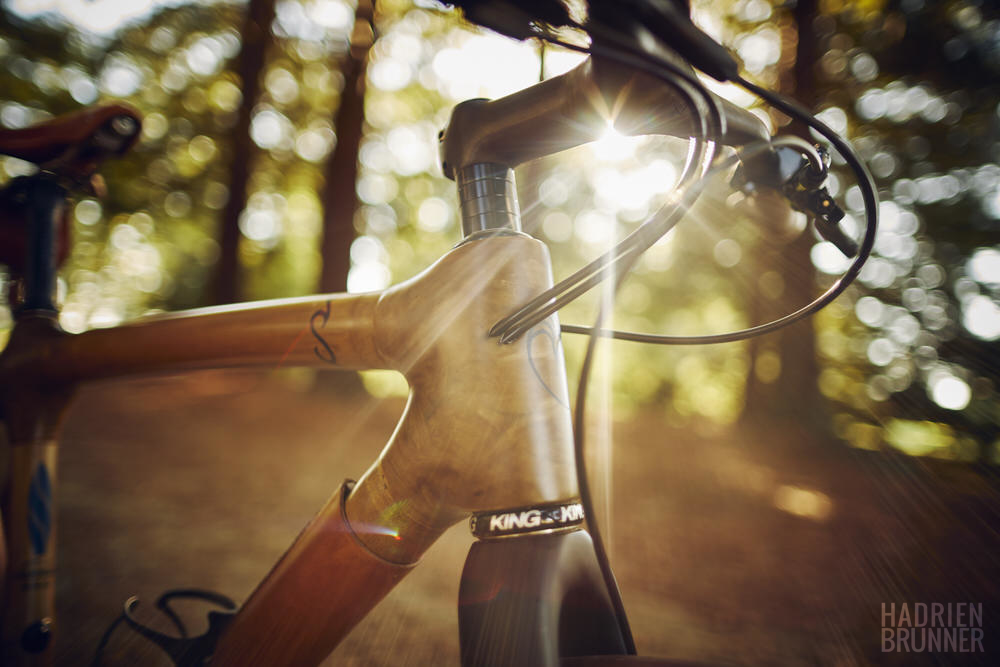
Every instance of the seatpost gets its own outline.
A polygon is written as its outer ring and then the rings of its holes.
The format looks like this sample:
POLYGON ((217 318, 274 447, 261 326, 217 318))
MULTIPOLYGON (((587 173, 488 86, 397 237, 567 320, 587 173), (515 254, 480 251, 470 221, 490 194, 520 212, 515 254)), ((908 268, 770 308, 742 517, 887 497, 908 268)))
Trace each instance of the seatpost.
POLYGON ((54 296, 57 266, 56 249, 58 229, 65 205, 66 189, 52 176, 42 174, 32 178, 27 190, 29 220, 24 282, 25 286, 24 299, 19 311, 55 311, 54 296))

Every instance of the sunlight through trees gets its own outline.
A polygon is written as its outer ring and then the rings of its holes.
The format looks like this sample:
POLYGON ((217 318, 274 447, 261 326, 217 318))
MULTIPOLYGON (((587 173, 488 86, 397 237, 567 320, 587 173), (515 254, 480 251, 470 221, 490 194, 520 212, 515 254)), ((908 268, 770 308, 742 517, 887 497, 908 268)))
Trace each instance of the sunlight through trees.
MULTIPOLYGON (((805 327, 807 359, 793 356, 786 338, 675 350, 613 343, 614 394, 621 409, 657 404, 673 420, 731 424, 771 386, 785 393, 779 401, 802 401, 783 382, 807 361, 808 389, 830 414, 833 433, 853 445, 968 460, 1000 460, 1000 411, 995 384, 1000 323, 1000 137, 1000 17, 985 6, 960 0, 819 0, 805 29, 782 3, 765 0, 703 0, 693 3, 694 19, 731 48, 753 79, 815 101, 821 119, 847 136, 869 165, 881 191, 881 227, 873 257, 850 292, 805 327), (817 61, 795 70, 796 45, 804 28, 815 43, 817 61)), ((238 57, 245 41, 244 4, 171 1, 35 3, 12 0, 0 14, 0 124, 18 128, 71 109, 114 98, 127 100, 145 115, 142 143, 126 159, 107 165, 108 197, 82 197, 73 207, 75 248, 59 279, 60 323, 70 332, 111 325, 151 312, 209 304, 224 248, 221 226, 227 207, 235 212, 233 280, 242 299, 314 293, 323 267, 324 175, 338 144, 338 119, 356 9, 348 0, 281 0, 275 4, 260 65, 258 95, 240 79, 238 57), (234 165, 246 168, 234 181, 234 165)), ((499 97, 572 68, 581 56, 556 48, 516 42, 469 26, 428 2, 385 0, 375 5, 375 42, 368 57, 352 219, 338 220, 355 238, 343 251, 349 292, 381 289, 415 274, 458 241, 454 186, 437 165, 437 135, 455 104, 471 97, 499 97)), ((813 238, 801 218, 743 199, 720 177, 684 222, 643 257, 617 297, 616 327, 680 335, 725 332, 799 307, 843 272, 847 262, 830 244, 813 238)), ((680 139, 609 136, 597 142, 520 168, 517 175, 525 230, 551 243, 557 278, 566 275, 657 211, 676 182, 687 147, 680 139)), ((848 212, 847 226, 858 236, 863 215, 858 188, 837 162, 830 189, 848 212)), ((762 117, 777 131, 787 122, 730 85, 711 88, 762 117)), ((590 324, 596 295, 589 295, 560 314, 564 322, 590 324)), ((7 180, 31 169, 26 163, 2 158, 0 175, 7 180)), ((581 353, 581 341, 564 337, 571 362, 581 353)), ((371 380, 378 394, 397 390, 381 380, 371 380)))

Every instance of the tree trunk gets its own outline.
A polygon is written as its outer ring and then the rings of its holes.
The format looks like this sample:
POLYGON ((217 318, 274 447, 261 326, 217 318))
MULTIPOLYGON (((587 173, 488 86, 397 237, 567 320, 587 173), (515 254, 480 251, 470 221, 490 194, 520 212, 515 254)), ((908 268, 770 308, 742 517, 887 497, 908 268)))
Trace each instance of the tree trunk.
POLYGON ((358 168, 358 153, 362 135, 364 115, 365 76, 369 51, 374 42, 373 20, 373 8, 371 0, 359 0, 351 40, 351 46, 341 70, 344 77, 344 86, 335 121, 336 146, 325 167, 325 185, 321 195, 323 210, 322 268, 319 286, 321 292, 337 292, 346 290, 350 263, 349 250, 355 237, 353 219, 358 206, 356 183, 358 168))
POLYGON ((220 253, 212 288, 212 301, 217 304, 233 303, 241 299, 241 279, 238 253, 240 236, 239 218, 246 205, 248 184, 256 148, 250 136, 251 115, 260 93, 260 76, 265 64, 266 53, 271 42, 271 27, 275 12, 275 0, 250 0, 241 33, 242 44, 237 63, 237 70, 242 86, 242 98, 237 121, 230 134, 232 157, 230 167, 229 196, 221 217, 219 236, 220 253))
MULTIPOLYGON (((753 364, 747 387, 744 419, 752 421, 779 420, 810 428, 827 428, 825 403, 818 390, 814 324, 812 319, 808 319, 764 337, 752 339, 751 351, 753 364)), ((760 254, 757 258, 759 265, 758 275, 762 275, 772 266, 782 267, 781 255, 795 259, 797 268, 801 267, 802 274, 786 275, 781 293, 772 298, 759 293, 751 306, 756 323, 774 319, 806 304, 816 296, 815 270, 808 259, 813 240, 807 229, 785 247, 760 254)), ((813 26, 818 10, 817 0, 798 0, 793 13, 796 38, 794 64, 789 71, 781 73, 781 88, 808 108, 813 108, 818 100, 814 71, 818 57, 817 38, 813 26)), ((805 127, 793 126, 791 131, 809 140, 808 131, 805 127)))
MULTIPOLYGON (((358 206, 356 187, 358 168, 358 154, 363 132, 366 73, 369 53, 375 39, 373 24, 373 0, 358 0, 350 50, 341 68, 344 79, 344 86, 335 119, 336 145, 324 169, 325 184, 321 194, 323 213, 323 236, 321 244, 322 267, 319 283, 319 291, 325 293, 346 291, 350 262, 350 247, 355 238, 354 219, 358 206)), ((355 373, 321 373, 317 379, 317 388, 339 391, 360 390, 360 381, 355 373)))

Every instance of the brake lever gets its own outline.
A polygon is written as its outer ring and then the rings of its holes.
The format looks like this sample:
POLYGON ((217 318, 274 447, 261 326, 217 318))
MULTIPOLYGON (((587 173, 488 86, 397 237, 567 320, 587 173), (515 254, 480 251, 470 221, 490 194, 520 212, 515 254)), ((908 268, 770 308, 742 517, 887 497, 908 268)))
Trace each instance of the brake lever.
POLYGON ((825 240, 831 243, 848 259, 857 257, 859 250, 858 244, 845 233, 839 225, 840 220, 844 218, 845 214, 828 193, 825 186, 809 194, 809 208, 803 211, 812 216, 814 228, 825 240))
POLYGON ((820 146, 815 147, 822 163, 816 165, 797 149, 787 146, 781 146, 770 152, 752 158, 741 163, 730 182, 731 186, 748 195, 755 193, 763 186, 780 192, 789 202, 794 209, 808 215, 817 233, 825 240, 831 243, 847 258, 857 257, 859 249, 857 243, 847 235, 839 225, 845 214, 829 193, 826 183, 830 161, 829 151, 820 146))

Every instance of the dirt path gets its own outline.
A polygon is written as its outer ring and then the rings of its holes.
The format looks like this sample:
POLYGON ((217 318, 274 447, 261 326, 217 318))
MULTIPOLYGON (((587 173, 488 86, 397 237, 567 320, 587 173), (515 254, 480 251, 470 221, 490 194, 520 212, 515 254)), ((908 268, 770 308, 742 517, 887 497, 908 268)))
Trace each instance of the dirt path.
MULTIPOLYGON (((722 435, 706 439, 665 428, 652 414, 615 427, 612 554, 642 653, 739 665, 1000 665, 1000 522, 997 483, 967 468, 822 447, 804 434, 722 435), (890 602, 982 602, 986 654, 898 654, 881 652, 880 605, 890 602)), ((98 639, 130 594, 150 601, 164 589, 183 586, 212 588, 241 601, 345 476, 358 478, 387 438, 403 405, 399 402, 344 401, 296 390, 288 380, 243 373, 207 373, 94 387, 82 392, 68 419, 61 458, 60 519, 60 665, 87 664, 98 639)), ((457 665, 457 580, 470 538, 466 526, 457 526, 436 544, 419 566, 334 653, 328 665, 457 665)), ((111 647, 118 664, 164 665, 157 652, 120 630, 111 647)))

